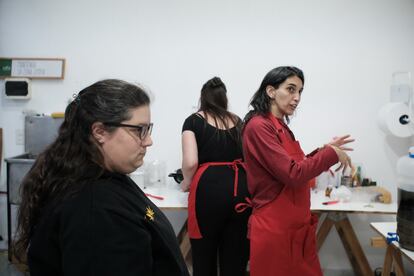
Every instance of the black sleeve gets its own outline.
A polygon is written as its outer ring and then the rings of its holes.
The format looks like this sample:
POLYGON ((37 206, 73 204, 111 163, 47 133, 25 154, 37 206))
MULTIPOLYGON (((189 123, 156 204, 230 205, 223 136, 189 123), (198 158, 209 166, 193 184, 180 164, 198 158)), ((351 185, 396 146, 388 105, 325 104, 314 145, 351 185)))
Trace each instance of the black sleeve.
POLYGON ((134 275, 152 275, 152 267, 153 265, 150 233, 145 228, 145 227, 133 213, 127 212, 124 213, 121 209, 114 206, 114 210, 91 206, 87 206, 82 212, 72 212, 66 216, 62 220, 61 236, 60 243, 62 255, 62 266, 63 274, 69 276, 98 275, 103 276, 108 275, 121 275, 125 276, 134 275))
POLYGON ((186 119, 183 124, 182 131, 183 132, 187 130, 189 130, 195 132, 195 116, 194 114, 190 116, 186 118, 186 119))
POLYGON ((236 120, 236 126, 241 129, 243 125, 243 121, 242 120, 239 116, 235 115, 236 117, 237 122, 236 120))

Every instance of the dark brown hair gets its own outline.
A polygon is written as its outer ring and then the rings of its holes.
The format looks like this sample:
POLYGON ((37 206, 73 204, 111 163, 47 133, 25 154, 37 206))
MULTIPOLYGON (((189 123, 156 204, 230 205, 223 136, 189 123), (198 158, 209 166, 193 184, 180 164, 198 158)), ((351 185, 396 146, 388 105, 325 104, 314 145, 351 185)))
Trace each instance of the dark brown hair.
MULTIPOLYGON (((259 88, 255 93, 250 101, 250 105, 253 109, 249 111, 246 115, 244 119, 244 126, 255 115, 264 115, 270 112, 271 102, 270 98, 266 92, 266 86, 270 85, 277 89, 285 80, 291 77, 296 76, 301 79, 304 85, 304 76, 303 72, 299 68, 291 66, 282 66, 273 69, 267 73, 262 82, 259 88)), ((285 119, 289 121, 289 117, 285 119)))
MULTIPOLYGON (((52 202, 57 202, 73 195, 91 180, 99 178, 104 171, 104 164, 103 157, 91 134, 92 123, 101 122, 120 123, 131 118, 130 109, 150 104, 150 100, 147 94, 142 88, 124 81, 113 79, 109 79, 97 82, 79 92, 73 101, 67 107, 65 111, 65 117, 55 141, 42 153, 38 157, 33 166, 25 177, 20 190, 22 199, 18 214, 18 222, 16 238, 13 244, 13 250, 16 257, 23 262, 26 258, 26 252, 34 229, 42 216, 45 206, 52 202)), ((107 127, 107 131, 114 131, 114 128, 107 127)))
POLYGON ((198 111, 203 111, 205 116, 206 122, 208 121, 208 117, 211 116, 214 120, 216 126, 223 125, 226 130, 229 130, 229 119, 236 128, 237 132, 236 136, 230 132, 230 135, 236 142, 241 148, 241 122, 237 116, 232 113, 228 111, 228 105, 227 92, 226 87, 222 80, 218 77, 213 77, 204 84, 201 90, 200 101, 200 107, 198 111))

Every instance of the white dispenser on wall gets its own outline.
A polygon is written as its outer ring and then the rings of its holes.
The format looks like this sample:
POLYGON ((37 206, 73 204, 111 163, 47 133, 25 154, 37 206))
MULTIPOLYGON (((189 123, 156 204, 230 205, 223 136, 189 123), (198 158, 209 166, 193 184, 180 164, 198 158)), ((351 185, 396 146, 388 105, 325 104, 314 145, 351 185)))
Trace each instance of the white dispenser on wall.
POLYGON ((414 111, 413 106, 412 85, 411 72, 395 72, 393 75, 393 80, 390 93, 390 102, 383 106, 378 113, 378 119, 379 127, 387 134, 402 138, 406 138, 414 135, 414 128, 412 116, 414 111))

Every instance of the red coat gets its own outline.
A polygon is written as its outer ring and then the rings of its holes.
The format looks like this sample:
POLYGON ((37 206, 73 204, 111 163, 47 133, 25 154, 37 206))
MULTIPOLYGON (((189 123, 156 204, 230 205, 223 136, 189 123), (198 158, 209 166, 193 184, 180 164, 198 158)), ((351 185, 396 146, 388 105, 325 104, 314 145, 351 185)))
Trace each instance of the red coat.
POLYGON ((315 152, 310 156, 306 157, 288 127, 282 122, 270 114, 266 117, 258 116, 251 119, 244 130, 243 137, 243 143, 249 189, 252 195, 253 211, 249 221, 250 249, 250 276, 298 275, 318 276, 322 274, 316 250, 316 237, 317 217, 311 216, 310 209, 310 197, 308 181, 327 169, 338 161, 335 151, 329 147, 315 152))
MULTIPOLYGON (((291 157, 283 147, 280 138, 278 137, 276 128, 270 119, 260 116, 255 116, 249 121, 244 130, 243 135, 243 146, 244 156, 247 172, 248 187, 251 195, 254 208, 259 208, 274 199, 280 192, 285 185, 294 186, 302 185, 322 172, 326 170, 339 161, 334 149, 327 147, 311 152, 305 159, 298 162, 291 157)), ((287 135, 290 140, 294 140, 293 134, 284 122, 278 120, 287 135)))

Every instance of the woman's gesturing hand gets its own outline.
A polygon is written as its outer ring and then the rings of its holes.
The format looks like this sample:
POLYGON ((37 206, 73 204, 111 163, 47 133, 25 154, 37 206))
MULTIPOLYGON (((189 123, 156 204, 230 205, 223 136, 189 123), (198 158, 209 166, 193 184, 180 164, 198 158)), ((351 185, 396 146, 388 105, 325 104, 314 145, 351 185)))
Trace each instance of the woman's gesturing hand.
POLYGON ((340 165, 335 171, 338 171, 342 169, 343 173, 349 166, 352 170, 352 165, 351 158, 347 155, 345 151, 340 148, 336 146, 330 145, 335 151, 338 157, 340 165))
POLYGON ((340 137, 335 136, 332 141, 327 144, 333 146, 334 146, 344 151, 353 151, 353 148, 343 146, 356 140, 352 138, 350 138, 350 135, 345 135, 343 136, 338 136, 340 137))

